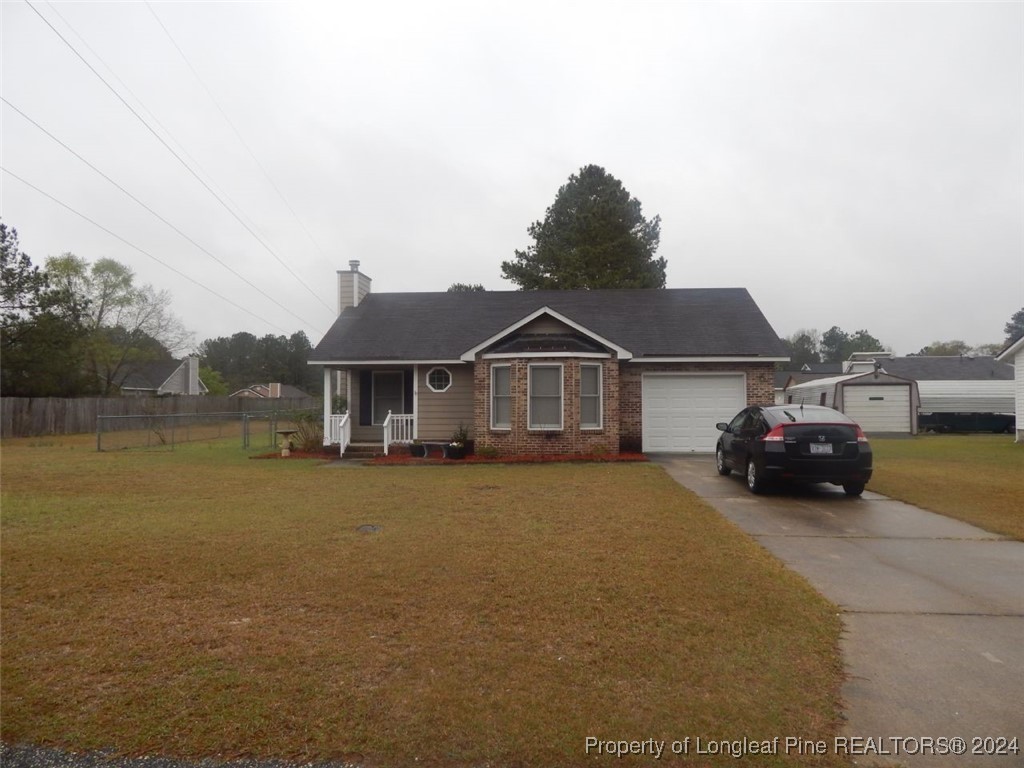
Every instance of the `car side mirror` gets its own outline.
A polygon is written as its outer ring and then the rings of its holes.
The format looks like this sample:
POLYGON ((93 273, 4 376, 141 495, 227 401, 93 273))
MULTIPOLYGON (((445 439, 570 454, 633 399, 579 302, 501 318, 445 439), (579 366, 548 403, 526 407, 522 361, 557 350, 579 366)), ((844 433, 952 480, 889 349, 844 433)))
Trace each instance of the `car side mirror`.
POLYGON ((714 426, 720 431, 725 432, 729 432, 729 425, 725 422, 719 422, 714 426))

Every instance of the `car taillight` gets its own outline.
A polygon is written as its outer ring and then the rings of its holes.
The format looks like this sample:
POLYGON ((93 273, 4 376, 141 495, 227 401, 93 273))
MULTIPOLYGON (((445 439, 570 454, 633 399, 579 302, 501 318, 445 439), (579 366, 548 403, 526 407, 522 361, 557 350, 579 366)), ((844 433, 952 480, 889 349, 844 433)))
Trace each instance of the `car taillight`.
POLYGON ((858 443, 868 443, 868 440, 865 434, 859 425, 856 428, 856 439, 858 443))
POLYGON ((783 442, 784 438, 783 425, 779 425, 760 438, 765 442, 783 442))

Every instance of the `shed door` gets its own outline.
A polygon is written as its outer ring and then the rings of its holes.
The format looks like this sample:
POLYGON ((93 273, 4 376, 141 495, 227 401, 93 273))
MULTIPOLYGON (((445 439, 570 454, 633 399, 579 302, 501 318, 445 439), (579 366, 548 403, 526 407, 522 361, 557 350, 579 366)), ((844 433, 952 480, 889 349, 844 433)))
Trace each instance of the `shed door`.
POLYGON ((845 413, 859 423, 866 434, 882 432, 903 433, 911 433, 910 385, 851 385, 843 387, 843 409, 845 413))
POLYGON ((744 374, 715 374, 711 375, 677 374, 665 375, 647 374, 643 379, 642 412, 642 443, 644 452, 713 452, 719 434, 715 426, 717 422, 728 421, 746 406, 746 387, 744 374))

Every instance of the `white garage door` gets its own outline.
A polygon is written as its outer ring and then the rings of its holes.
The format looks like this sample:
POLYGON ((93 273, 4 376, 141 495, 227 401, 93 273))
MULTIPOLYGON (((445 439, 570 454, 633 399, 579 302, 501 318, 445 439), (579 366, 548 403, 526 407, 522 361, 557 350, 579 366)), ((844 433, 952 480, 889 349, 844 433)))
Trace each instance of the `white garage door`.
POLYGON ((910 389, 909 385, 850 385, 843 388, 843 409, 846 414, 859 423, 864 432, 868 434, 882 432, 911 433, 910 389))
POLYGON ((719 433, 714 424, 721 421, 728 421, 746 406, 746 387, 744 374, 684 375, 661 375, 649 374, 643 377, 642 417, 643 447, 644 452, 713 452, 719 433))

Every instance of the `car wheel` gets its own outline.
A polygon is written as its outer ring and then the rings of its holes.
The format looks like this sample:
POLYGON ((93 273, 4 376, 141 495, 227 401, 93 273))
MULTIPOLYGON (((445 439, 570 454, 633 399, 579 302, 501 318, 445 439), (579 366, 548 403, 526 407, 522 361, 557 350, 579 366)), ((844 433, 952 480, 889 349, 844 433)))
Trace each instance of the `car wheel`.
POLYGON ((753 459, 748 461, 746 473, 746 478, 748 489, 755 494, 759 494, 763 492, 765 487, 765 483, 757 466, 753 459))
POLYGON ((716 468, 718 473, 723 476, 728 476, 731 472, 730 468, 726 465, 725 461, 724 452, 721 446, 719 446, 716 451, 716 468))
POLYGON ((860 496, 863 492, 865 488, 865 483, 858 483, 852 482, 850 483, 844 483, 843 488, 846 495, 851 496, 860 496))

